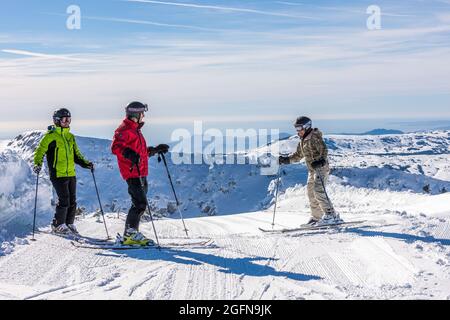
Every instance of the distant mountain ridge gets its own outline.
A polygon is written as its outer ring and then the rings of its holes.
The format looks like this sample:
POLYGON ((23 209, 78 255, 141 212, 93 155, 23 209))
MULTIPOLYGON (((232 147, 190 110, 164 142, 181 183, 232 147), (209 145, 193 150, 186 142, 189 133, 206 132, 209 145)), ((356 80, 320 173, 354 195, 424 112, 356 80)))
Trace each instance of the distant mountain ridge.
POLYGON ((362 133, 340 133, 339 135, 381 135, 400 134, 406 134, 403 131, 394 129, 389 129, 377 128, 379 129, 375 129, 362 133))

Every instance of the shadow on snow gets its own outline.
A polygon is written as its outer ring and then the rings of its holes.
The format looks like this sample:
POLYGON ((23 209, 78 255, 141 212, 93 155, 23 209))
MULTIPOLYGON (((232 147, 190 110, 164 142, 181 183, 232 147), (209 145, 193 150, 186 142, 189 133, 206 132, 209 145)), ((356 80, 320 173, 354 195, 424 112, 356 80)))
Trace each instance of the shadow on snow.
MULTIPOLYGON (((450 246, 450 239, 446 239, 436 238, 432 236, 420 236, 402 233, 392 232, 388 232, 372 230, 367 229, 371 227, 364 226, 360 227, 349 227, 341 233, 351 233, 356 234, 360 236, 367 237, 379 237, 396 239, 404 242, 410 244, 419 241, 427 243, 434 243, 446 246, 450 246)), ((317 231, 315 232, 306 233, 302 234, 298 234, 292 237, 312 236, 323 234, 329 234, 329 231, 317 231)))
MULTIPOLYGON (((183 250, 169 249, 163 249, 160 251, 155 250, 147 251, 131 250, 124 253, 129 257, 142 260, 162 260, 179 264, 199 266, 207 264, 219 268, 218 272, 230 274, 260 277, 272 276, 277 277, 285 277, 292 280, 299 281, 321 280, 321 277, 314 275, 309 275, 285 271, 279 271, 267 264, 263 265, 255 263, 259 261, 275 261, 278 259, 261 257, 228 258, 211 254, 207 254, 183 250)), ((120 257, 123 255, 116 255, 101 253, 99 255, 116 257, 120 257)))
POLYGON ((381 237, 397 239, 403 241, 407 243, 412 243, 417 241, 421 241, 427 243, 435 243, 440 244, 446 246, 450 246, 450 239, 444 239, 436 238, 432 236, 419 236, 408 234, 392 232, 387 232, 368 230, 363 229, 359 228, 351 228, 346 231, 357 234, 361 236, 368 237, 381 237))

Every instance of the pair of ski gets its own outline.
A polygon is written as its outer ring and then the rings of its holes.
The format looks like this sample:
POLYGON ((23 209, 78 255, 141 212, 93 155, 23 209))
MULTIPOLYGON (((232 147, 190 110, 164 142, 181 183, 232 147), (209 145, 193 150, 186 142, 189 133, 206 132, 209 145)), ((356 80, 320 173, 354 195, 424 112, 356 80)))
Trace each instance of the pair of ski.
POLYGON ((60 237, 69 240, 74 247, 79 248, 102 250, 126 250, 159 249, 159 248, 164 249, 178 248, 189 247, 207 247, 213 244, 213 239, 206 239, 199 241, 179 242, 163 243, 160 248, 155 244, 143 246, 141 245, 125 245, 120 243, 120 242, 109 239, 98 239, 74 233, 62 234, 58 234, 51 232, 42 231, 40 232, 45 233, 60 237))
POLYGON ((284 229, 269 229, 259 228, 262 232, 269 233, 289 233, 305 231, 325 230, 330 229, 338 229, 347 227, 351 226, 355 226, 363 224, 367 222, 366 220, 362 220, 360 221, 342 222, 330 224, 318 225, 305 225, 298 227, 300 228, 284 229))
POLYGON ((71 241, 71 244, 77 248, 91 249, 98 250, 111 250, 115 251, 130 250, 138 250, 161 249, 186 248, 187 247, 191 248, 196 247, 207 247, 213 244, 213 239, 207 239, 199 241, 181 242, 164 243, 159 246, 155 243, 148 245, 126 245, 122 244, 118 241, 114 241, 103 239, 94 240, 80 236, 80 237, 71 241))

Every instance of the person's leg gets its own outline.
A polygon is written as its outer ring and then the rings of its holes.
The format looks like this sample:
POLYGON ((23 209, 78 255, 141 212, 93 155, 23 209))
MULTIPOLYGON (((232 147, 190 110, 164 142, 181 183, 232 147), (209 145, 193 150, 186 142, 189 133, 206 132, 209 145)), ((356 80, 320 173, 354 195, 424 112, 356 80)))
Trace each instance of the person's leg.
POLYGON ((315 173, 316 172, 310 171, 308 176, 307 189, 308 196, 310 203, 312 218, 316 220, 320 220, 322 218, 323 214, 319 203, 316 198, 315 191, 314 193, 316 183, 317 183, 318 178, 315 173))
POLYGON ((133 178, 127 180, 128 188, 128 193, 130 194, 132 203, 131 207, 128 213, 125 225, 125 231, 130 228, 138 230, 141 217, 145 211, 147 206, 147 200, 146 196, 148 189, 148 184, 146 179, 142 177, 144 184, 144 195, 143 193, 141 183, 139 178, 133 178))
POLYGON ((62 224, 65 224, 68 210, 70 202, 69 195, 69 180, 66 178, 56 178, 51 180, 58 197, 58 202, 56 208, 55 216, 52 224, 56 227, 62 224))
POLYGON ((319 204, 320 210, 323 214, 335 215, 335 211, 330 199, 327 197, 326 188, 325 190, 329 175, 329 169, 327 165, 325 167, 317 169, 316 179, 313 190, 316 199, 318 204, 319 204))
POLYGON ((67 178, 69 179, 68 187, 69 193, 69 201, 70 201, 67 213, 66 222, 67 225, 71 225, 74 224, 76 213, 77 204, 76 201, 76 177, 67 178))

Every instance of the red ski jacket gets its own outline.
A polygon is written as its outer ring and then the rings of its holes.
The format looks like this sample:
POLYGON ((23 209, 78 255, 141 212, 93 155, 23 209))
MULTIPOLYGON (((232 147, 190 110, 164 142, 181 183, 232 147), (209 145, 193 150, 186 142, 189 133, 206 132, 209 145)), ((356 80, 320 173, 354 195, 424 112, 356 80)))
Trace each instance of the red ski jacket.
POLYGON ((131 178, 139 178, 148 176, 148 158, 149 158, 145 139, 140 130, 144 124, 144 123, 139 124, 126 118, 115 132, 115 133, 111 147, 112 153, 117 156, 120 172, 123 179, 127 180, 131 178), (125 158, 122 154, 127 147, 131 149, 140 155, 140 163, 139 167, 140 171, 140 177, 136 166, 130 171, 132 164, 130 160, 125 158))

